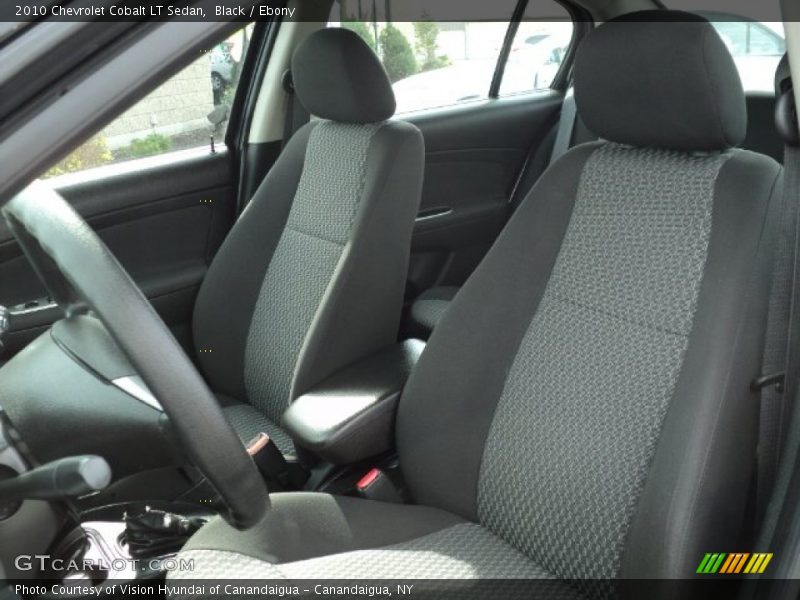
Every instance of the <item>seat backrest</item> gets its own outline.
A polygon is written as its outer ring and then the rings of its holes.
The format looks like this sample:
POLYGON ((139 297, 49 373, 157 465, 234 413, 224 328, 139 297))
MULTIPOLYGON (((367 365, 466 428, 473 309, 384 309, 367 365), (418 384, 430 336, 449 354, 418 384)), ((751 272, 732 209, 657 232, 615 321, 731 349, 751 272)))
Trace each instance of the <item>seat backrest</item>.
POLYGON ((731 56, 711 25, 689 14, 658 11, 604 24, 583 41, 576 60, 576 100, 588 127, 604 140, 575 147, 549 168, 530 193, 436 328, 400 402, 397 431, 401 464, 414 499, 481 522, 557 577, 585 580, 583 586, 601 595, 609 577, 691 577, 704 552, 736 548, 754 465, 758 404, 748 385, 760 368, 780 168, 771 158, 732 148, 745 136, 746 112, 742 87, 731 56))
POLYGON ((357 35, 344 29, 327 29, 313 33, 296 51, 291 64, 296 95, 309 112, 320 118, 300 129, 290 141, 227 238, 211 266, 198 297, 194 320, 195 343, 200 363, 215 391, 250 402, 276 422, 291 399, 345 365, 395 341, 400 317, 413 223, 419 206, 424 158, 423 138, 417 129, 406 123, 388 120, 396 108, 389 80, 377 57, 357 35))

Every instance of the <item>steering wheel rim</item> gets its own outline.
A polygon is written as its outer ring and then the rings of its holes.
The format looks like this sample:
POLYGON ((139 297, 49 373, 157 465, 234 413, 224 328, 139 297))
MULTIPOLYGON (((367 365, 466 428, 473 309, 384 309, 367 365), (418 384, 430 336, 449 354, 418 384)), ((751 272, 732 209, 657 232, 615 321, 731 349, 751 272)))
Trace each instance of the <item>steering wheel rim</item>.
POLYGON ((204 475, 219 495, 224 505, 223 518, 236 529, 248 529, 262 519, 270 501, 265 485, 251 457, 225 417, 215 397, 196 368, 143 294, 104 243, 76 211, 54 190, 37 180, 4 205, 2 212, 12 232, 48 290, 68 316, 83 306, 88 307, 99 319, 161 404, 189 458, 204 475))

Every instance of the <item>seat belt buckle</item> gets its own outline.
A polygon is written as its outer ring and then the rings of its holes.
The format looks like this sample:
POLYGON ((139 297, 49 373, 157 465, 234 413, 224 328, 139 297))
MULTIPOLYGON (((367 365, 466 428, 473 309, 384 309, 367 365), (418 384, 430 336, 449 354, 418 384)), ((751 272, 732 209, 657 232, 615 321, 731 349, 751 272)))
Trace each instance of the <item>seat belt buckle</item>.
POLYGON ((271 439, 266 433, 261 432, 246 445, 247 451, 254 461, 262 476, 266 481, 278 483, 281 487, 286 488, 289 483, 289 468, 286 459, 271 439))
POLYGON ((302 489, 309 477, 308 471, 295 457, 291 456, 287 459, 271 439, 268 434, 261 432, 246 445, 247 452, 251 456, 263 478, 270 484, 271 491, 289 491, 302 489))
POLYGON ((404 503, 404 499, 393 480, 389 476, 386 472, 376 467, 374 467, 361 477, 356 484, 356 489, 359 496, 366 499, 384 502, 397 503, 404 503))
POLYGON ((785 379, 785 372, 779 372, 760 376, 752 381, 750 385, 751 392, 758 392, 767 387, 774 385, 777 392, 781 393, 784 391, 785 379))

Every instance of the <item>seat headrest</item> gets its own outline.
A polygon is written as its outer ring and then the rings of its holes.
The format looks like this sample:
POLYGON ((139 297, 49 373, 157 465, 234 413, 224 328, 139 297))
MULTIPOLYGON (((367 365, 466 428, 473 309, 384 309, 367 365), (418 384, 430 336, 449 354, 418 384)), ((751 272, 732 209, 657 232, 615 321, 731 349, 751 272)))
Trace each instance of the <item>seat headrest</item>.
POLYGON ((736 66, 722 39, 710 23, 698 15, 678 11, 654 10, 629 14, 601 25, 580 44, 575 65, 575 96, 580 115, 589 129, 601 138, 628 145, 685 151, 711 151, 727 149, 741 143, 746 135, 747 113, 744 93, 736 66))
POLYGON ((348 123, 370 123, 385 120, 393 115, 396 107, 394 94, 386 72, 377 56, 357 34, 347 29, 331 28, 316 31, 300 44, 294 53, 291 66, 294 89, 300 102, 309 112, 321 118, 348 123))

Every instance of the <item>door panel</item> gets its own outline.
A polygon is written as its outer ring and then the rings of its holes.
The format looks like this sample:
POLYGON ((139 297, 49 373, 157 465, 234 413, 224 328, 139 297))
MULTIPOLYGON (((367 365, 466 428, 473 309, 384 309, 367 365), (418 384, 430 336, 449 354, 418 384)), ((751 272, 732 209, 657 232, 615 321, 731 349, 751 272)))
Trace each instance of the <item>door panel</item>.
MULTIPOLYGON (((553 131, 559 117, 562 95, 553 92, 492 100, 477 104, 433 111, 407 118, 422 130, 426 144, 426 168, 421 210, 416 223, 409 274, 408 297, 412 298, 433 285, 460 285, 466 280, 491 246, 509 216, 508 201, 525 158, 538 151, 548 157, 553 131)), ((748 92, 747 101, 749 119, 747 137, 741 147, 782 160, 783 143, 774 129, 774 95, 748 92)), ((534 182, 538 173, 530 173, 534 182)))
MULTIPOLYGON (((235 213, 235 195, 229 155, 223 152, 64 187, 60 191, 95 230, 149 298, 158 312, 184 345, 190 345, 190 323, 195 297, 210 262, 232 224, 235 213)), ((60 314, 59 309, 48 308, 43 300, 46 293, 5 224, 0 224, 0 304, 12 307, 11 330, 0 355, 0 359, 6 360, 45 330, 60 314), (38 306, 23 306, 38 301, 38 306)))
POLYGON ((490 100, 411 115, 406 118, 422 131, 426 147, 425 175, 420 213, 415 227, 407 293, 410 299, 433 285, 460 285, 478 264, 505 224, 509 211, 509 199, 521 169, 530 153, 546 140, 557 120, 563 95, 550 91, 490 100))

